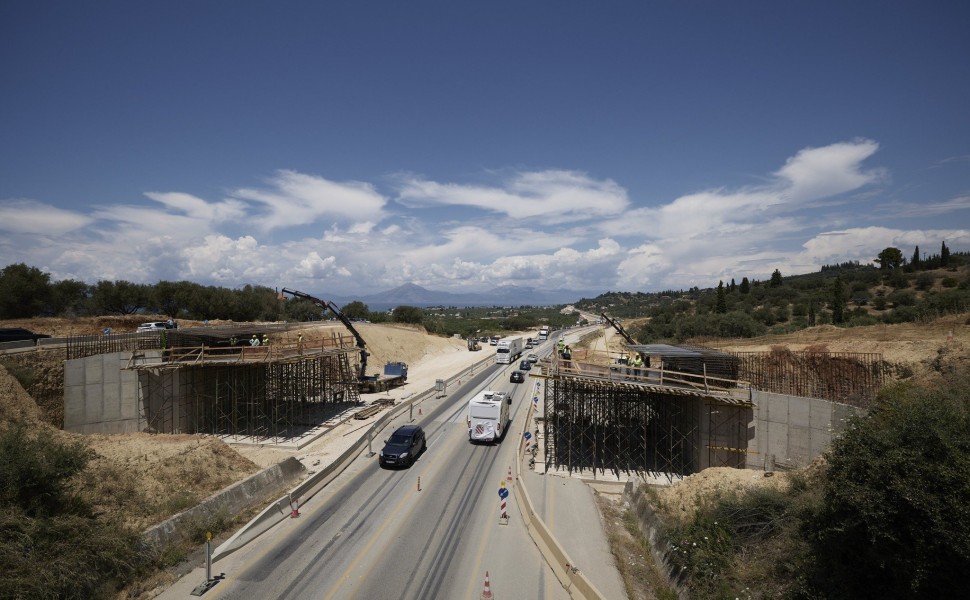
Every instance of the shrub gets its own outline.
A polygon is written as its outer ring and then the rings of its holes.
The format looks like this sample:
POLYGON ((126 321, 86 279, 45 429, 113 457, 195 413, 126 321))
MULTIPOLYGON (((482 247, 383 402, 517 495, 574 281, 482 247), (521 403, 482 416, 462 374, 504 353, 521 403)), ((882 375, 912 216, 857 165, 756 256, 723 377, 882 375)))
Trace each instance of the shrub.
POLYGON ((808 580, 814 596, 834 598, 938 598, 962 596, 966 573, 970 572, 970 447, 970 378, 965 371, 953 372, 946 383, 930 390, 903 383, 885 390, 869 416, 851 419, 850 426, 833 445, 820 511, 805 520, 804 532, 815 550, 808 580))

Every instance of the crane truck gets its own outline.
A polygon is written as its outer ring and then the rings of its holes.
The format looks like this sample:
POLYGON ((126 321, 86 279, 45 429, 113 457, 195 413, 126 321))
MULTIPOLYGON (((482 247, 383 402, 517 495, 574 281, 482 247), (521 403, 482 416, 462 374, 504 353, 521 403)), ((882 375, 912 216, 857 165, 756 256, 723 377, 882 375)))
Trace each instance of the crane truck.
POLYGON ((361 392, 379 392, 405 383, 408 372, 407 364, 402 362, 390 362, 385 365, 383 375, 368 376, 366 371, 368 353, 366 349, 366 343, 349 318, 331 301, 326 301, 299 291, 283 288, 282 293, 305 299, 325 310, 330 310, 350 332, 354 337, 360 352, 359 368, 357 376, 358 388, 361 392))

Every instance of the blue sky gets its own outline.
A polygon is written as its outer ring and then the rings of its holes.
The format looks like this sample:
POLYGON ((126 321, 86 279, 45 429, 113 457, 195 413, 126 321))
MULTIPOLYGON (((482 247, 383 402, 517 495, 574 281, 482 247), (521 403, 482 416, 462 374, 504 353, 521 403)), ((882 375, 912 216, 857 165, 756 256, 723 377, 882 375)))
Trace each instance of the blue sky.
POLYGON ((24 261, 60 279, 196 282, 229 287, 256 284, 344 296, 376 292, 409 282, 442 291, 472 292, 504 285, 600 291, 658 291, 769 277, 774 268, 791 275, 849 259, 870 262, 887 246, 938 253, 943 239, 952 251, 970 250, 970 7, 966 1, 526 2, 46 2, 7 0, 0 7, 0 266, 24 261))

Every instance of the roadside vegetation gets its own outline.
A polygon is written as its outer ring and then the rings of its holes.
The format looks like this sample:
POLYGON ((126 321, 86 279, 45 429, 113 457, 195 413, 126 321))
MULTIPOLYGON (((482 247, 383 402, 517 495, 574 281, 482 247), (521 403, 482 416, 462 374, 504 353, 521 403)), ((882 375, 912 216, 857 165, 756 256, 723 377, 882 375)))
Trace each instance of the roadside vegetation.
POLYGON ((109 598, 124 583, 145 570, 152 560, 140 542, 140 533, 120 524, 101 520, 92 504, 87 501, 74 485, 94 454, 81 442, 65 442, 51 436, 38 436, 22 424, 8 423, 0 431, 0 579, 0 598, 109 598))
POLYGON ((670 564, 674 573, 682 573, 682 583, 694 599, 737 598, 849 599, 860 598, 960 598, 970 566, 970 372, 964 369, 946 370, 930 384, 899 383, 885 389, 868 415, 854 418, 823 460, 799 472, 788 473, 791 484, 785 489, 753 487, 741 492, 717 493, 703 499, 698 510, 686 518, 661 502, 656 502, 665 523, 670 564))

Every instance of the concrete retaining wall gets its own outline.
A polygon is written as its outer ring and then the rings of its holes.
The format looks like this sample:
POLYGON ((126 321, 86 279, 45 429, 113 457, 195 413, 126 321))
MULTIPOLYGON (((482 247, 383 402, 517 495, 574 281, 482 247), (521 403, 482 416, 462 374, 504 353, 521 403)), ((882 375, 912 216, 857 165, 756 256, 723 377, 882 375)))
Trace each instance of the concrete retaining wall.
POLYGON ((131 352, 120 352, 64 361, 64 394, 65 400, 64 427, 66 431, 81 433, 128 433, 141 431, 143 427, 143 414, 139 402, 138 372, 124 370, 131 352))
POLYGON ((752 399, 755 404, 752 418, 755 434, 749 441, 745 468, 764 469, 773 465, 782 468, 796 468, 806 466, 828 448, 833 438, 845 428, 848 417, 862 410, 851 406, 818 399, 769 393, 752 389, 752 399))

